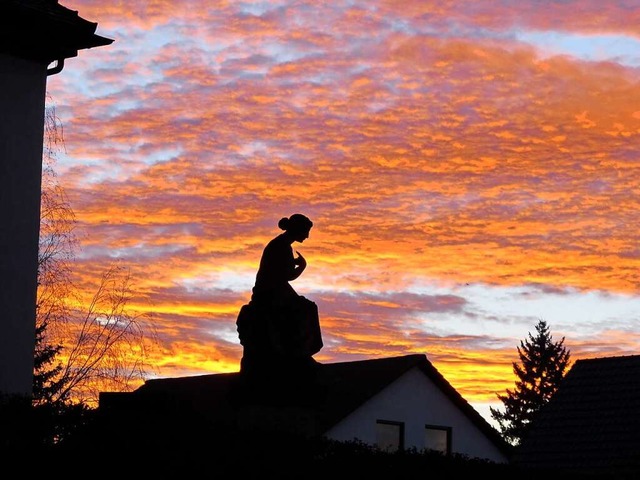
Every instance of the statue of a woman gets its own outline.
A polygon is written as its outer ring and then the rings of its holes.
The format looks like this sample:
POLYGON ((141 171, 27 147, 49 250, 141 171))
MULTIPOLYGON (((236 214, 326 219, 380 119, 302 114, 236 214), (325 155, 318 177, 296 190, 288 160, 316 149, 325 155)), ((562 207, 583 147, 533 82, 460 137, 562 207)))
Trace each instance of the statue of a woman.
POLYGON ((240 342, 243 346, 243 356, 241 362, 241 373, 250 378, 263 380, 274 375, 288 374, 296 377, 311 375, 317 362, 311 357, 323 347, 317 305, 313 302, 298 294, 289 283, 299 277, 307 266, 306 261, 300 253, 294 251, 292 246, 294 242, 302 242, 308 238, 313 224, 311 220, 302 214, 294 214, 280 220, 277 225, 283 232, 271 240, 264 249, 249 304, 243 306, 236 321, 240 342))

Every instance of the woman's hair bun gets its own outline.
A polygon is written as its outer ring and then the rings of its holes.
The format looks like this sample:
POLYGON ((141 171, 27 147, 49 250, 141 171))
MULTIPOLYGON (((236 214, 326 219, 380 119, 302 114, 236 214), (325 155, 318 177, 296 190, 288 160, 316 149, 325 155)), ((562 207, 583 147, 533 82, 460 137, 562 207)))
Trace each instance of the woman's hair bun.
POLYGON ((313 222, 309 218, 302 214, 296 213, 287 218, 287 217, 281 218, 278 223, 278 227, 283 230, 298 230, 309 229, 313 226, 313 222))
POLYGON ((289 222, 289 218, 285 217, 284 217, 280 219, 278 223, 278 227, 283 230, 287 230, 287 229, 289 222))

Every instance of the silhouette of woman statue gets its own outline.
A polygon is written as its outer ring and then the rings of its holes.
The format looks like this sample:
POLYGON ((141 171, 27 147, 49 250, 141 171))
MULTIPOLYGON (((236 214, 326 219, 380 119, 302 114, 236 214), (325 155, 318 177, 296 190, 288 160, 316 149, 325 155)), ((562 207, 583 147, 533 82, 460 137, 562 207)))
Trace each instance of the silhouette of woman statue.
POLYGON ((308 238, 313 224, 309 217, 297 213, 279 220, 278 226, 283 232, 271 240, 264 248, 252 293, 250 302, 242 307, 236 321, 240 342, 243 346, 243 356, 241 362, 241 373, 248 379, 258 382, 271 382, 276 378, 283 378, 290 382, 312 378, 317 362, 311 357, 323 347, 317 305, 313 302, 298 294, 289 283, 299 277, 308 265, 300 252, 294 252, 292 245, 295 241, 301 243, 308 238))

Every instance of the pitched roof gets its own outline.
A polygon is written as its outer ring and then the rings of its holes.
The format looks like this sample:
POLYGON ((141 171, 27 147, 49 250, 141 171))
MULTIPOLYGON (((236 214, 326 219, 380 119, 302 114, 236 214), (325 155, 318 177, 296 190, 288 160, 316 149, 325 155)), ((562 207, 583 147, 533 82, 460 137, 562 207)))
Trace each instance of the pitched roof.
POLYGON ((112 44, 113 40, 95 34, 97 24, 81 18, 76 11, 71 10, 59 4, 57 0, 1 0, 0 5, 0 52, 23 58, 50 63, 54 61, 77 56, 79 50, 112 44))
MULTIPOLYGON (((465 416, 497 446, 505 454, 510 453, 509 448, 500 435, 449 383, 428 360, 423 353, 403 356, 346 362, 319 364, 315 383, 318 387, 319 403, 314 404, 317 408, 317 431, 322 434, 413 367, 417 367, 463 412, 465 416)), ((224 412, 233 407, 234 401, 234 389, 238 387, 241 378, 239 373, 226 373, 184 377, 147 380, 144 385, 132 393, 141 399, 153 396, 155 402, 160 398, 165 402, 183 405, 187 404, 192 408, 208 412, 208 416, 217 415, 220 420, 227 416, 224 412)), ((108 407, 109 395, 102 393, 100 404, 108 407)))
POLYGON ((550 467, 592 472, 629 471, 640 473, 640 355, 634 355, 577 360, 560 384, 558 391, 538 414, 529 433, 515 453, 513 461, 524 466, 545 468, 550 467))
POLYGON ((403 356, 328 364, 324 364, 319 377, 320 383, 327 386, 325 409, 327 416, 325 423, 326 430, 342 419, 413 367, 418 367, 469 419, 474 425, 495 442, 502 443, 502 438, 497 432, 452 386, 437 370, 423 353, 403 356))

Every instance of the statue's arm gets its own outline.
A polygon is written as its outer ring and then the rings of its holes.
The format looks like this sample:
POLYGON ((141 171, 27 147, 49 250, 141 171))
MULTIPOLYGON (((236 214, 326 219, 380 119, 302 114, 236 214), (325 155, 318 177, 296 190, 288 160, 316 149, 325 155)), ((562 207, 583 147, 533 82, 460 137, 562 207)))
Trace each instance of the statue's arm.
POLYGON ((303 272, 306 269, 307 263, 304 257, 297 251, 297 256, 293 260, 294 267, 289 279, 290 281, 298 278, 303 272))

